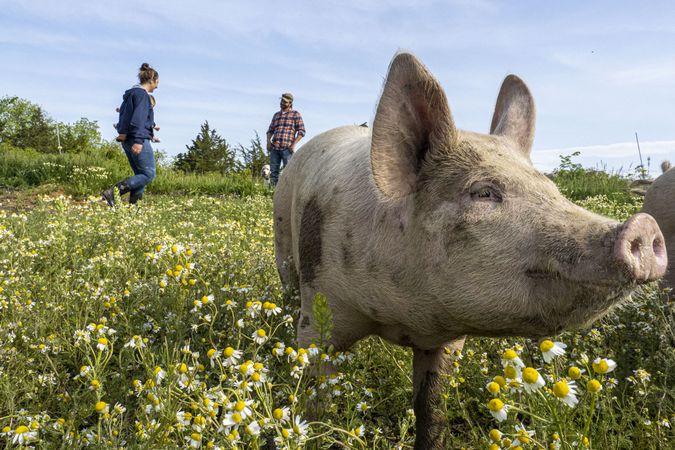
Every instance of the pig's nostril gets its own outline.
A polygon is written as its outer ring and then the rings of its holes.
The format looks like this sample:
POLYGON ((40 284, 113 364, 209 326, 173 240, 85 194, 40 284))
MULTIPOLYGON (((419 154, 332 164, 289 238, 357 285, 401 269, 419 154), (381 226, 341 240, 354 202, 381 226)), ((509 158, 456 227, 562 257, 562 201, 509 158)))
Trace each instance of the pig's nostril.
POLYGON ((641 257, 641 247, 642 242, 640 238, 637 238, 631 242, 631 252, 634 257, 639 260, 641 257))
POLYGON ((656 239, 652 242, 652 246, 654 254, 659 259, 664 257, 665 255, 665 246, 662 240, 658 239, 656 239))

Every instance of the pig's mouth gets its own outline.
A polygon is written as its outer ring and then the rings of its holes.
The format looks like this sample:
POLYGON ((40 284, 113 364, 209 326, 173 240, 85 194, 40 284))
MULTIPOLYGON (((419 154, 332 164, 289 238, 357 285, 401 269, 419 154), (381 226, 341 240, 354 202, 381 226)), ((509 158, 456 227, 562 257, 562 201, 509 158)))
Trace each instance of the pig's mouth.
POLYGON ((619 279, 587 278, 564 274, 560 271, 550 268, 545 269, 537 268, 532 268, 525 271, 526 276, 531 279, 551 282, 552 281, 571 283, 575 285, 590 288, 627 288, 629 289, 637 283, 619 279))

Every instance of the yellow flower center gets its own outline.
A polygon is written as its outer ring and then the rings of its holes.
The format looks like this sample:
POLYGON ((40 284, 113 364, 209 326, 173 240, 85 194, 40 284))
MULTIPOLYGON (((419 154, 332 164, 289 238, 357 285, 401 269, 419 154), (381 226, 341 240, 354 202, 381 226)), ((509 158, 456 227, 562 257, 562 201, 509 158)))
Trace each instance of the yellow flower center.
POLYGON ((507 378, 513 379, 517 378, 517 373, 516 369, 512 366, 508 366, 504 368, 504 373, 507 378))
POLYGON ((206 304, 210 301, 209 300, 208 296, 203 296, 201 299, 202 304, 206 304))
POLYGON ((495 429, 491 429, 489 433, 490 438, 494 441, 497 442, 498 442, 501 440, 502 434, 499 430, 495 429))
POLYGON ((260 380, 261 376, 260 373, 256 372, 255 372, 251 375, 251 379, 255 382, 261 381, 260 380))
POLYGON ((216 349, 210 348, 212 349, 209 349, 207 353, 207 357, 209 358, 213 357, 216 352, 216 349))
POLYGON ((28 427, 24 425, 21 425, 17 427, 15 431, 16 434, 23 434, 28 432, 29 430, 29 428, 28 427))
POLYGON ((601 390, 602 386, 600 382, 595 379, 591 379, 587 384, 587 390, 592 393, 595 393, 601 390))
POLYGON ((507 383, 506 382, 505 378, 503 376, 499 375, 494 377, 493 380, 495 382, 501 387, 505 387, 507 383))
POLYGON ((504 403, 500 400, 495 398, 495 399, 490 400, 488 403, 488 407, 491 411, 496 412, 497 412, 503 409, 504 405, 504 403))
POLYGON ((266 334, 265 330, 261 329, 260 328, 257 332, 257 335, 260 337, 265 337, 266 335, 266 334))
POLYGON ((279 420, 281 420, 283 417, 283 410, 279 408, 278 408, 273 411, 273 415, 274 419, 279 420))
POLYGON ((106 346, 108 345, 108 341, 107 338, 103 337, 99 338, 98 339, 98 343, 102 345, 106 346))
POLYGON ((554 343, 550 340, 545 340, 540 343, 540 350, 543 352, 547 352, 553 349, 554 345, 554 343))
POLYGON ((537 382, 539 375, 535 368, 529 367, 528 367, 523 370, 522 377, 523 377, 523 381, 529 384, 533 384, 537 382))
POLYGON ((282 429, 281 433, 284 439, 288 439, 289 435, 289 431, 288 430, 284 428, 285 429, 282 429))
POLYGON ((244 401, 237 401, 235 405, 234 409, 239 412, 243 411, 245 407, 246 406, 244 401))
POLYGON ((185 363, 181 363, 178 369, 179 373, 184 374, 188 371, 188 368, 186 364, 185 363))
POLYGON ((235 350, 231 347, 227 347, 223 352, 223 355, 226 357, 230 357, 234 354, 235 350))
POLYGON ((511 360, 515 359, 517 357, 517 353, 512 349, 507 349, 509 350, 504 351, 503 356, 504 359, 511 360))
POLYGON ((195 441, 201 441, 202 437, 201 434, 197 433, 192 433, 191 435, 191 439, 195 441))
POLYGON ((530 442, 530 437, 526 430, 519 430, 517 434, 517 437, 520 442, 525 444, 530 442))
POLYGON ((608 372, 609 368, 607 361, 605 359, 601 359, 598 363, 593 362, 592 365, 594 371, 600 374, 604 374, 608 372))
POLYGON ((567 382, 563 381, 558 381, 560 382, 555 383, 553 387, 553 391, 556 396, 560 398, 564 398, 568 395, 570 390, 568 385, 567 382))
POLYGON ((492 394, 496 394, 500 391, 500 387, 495 381, 488 383, 487 388, 488 391, 492 394))
POLYGON ((235 423, 240 423, 242 419, 241 415, 238 413, 233 413, 232 416, 232 421, 235 423))
POLYGON ((95 404, 95 409, 97 412, 101 412, 104 411, 107 406, 107 403, 102 401, 100 401, 95 404))
POLYGON ((580 378, 581 376, 581 372, 580 368, 576 367, 577 366, 573 366, 568 369, 568 374, 571 379, 576 380, 580 378))

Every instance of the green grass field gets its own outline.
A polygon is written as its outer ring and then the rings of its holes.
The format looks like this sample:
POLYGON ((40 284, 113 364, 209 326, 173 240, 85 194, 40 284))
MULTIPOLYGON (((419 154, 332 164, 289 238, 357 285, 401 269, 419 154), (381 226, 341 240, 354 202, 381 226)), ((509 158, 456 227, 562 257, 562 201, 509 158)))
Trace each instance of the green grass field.
MULTIPOLYGON (((89 185, 78 194, 69 178, 60 184, 25 183, 22 190, 0 198, 0 446, 48 448, 184 448, 257 449, 274 440, 278 448, 412 448, 415 432, 412 408, 411 351, 371 337, 346 354, 319 348, 297 349, 293 325, 298 312, 284 301, 274 263, 270 195, 206 196, 198 189, 176 189, 182 193, 149 195, 140 207, 107 208, 95 195, 100 185, 89 185), (322 366, 335 364, 338 375, 322 377, 322 366), (43 194, 54 189, 77 196, 43 194)), ((447 396, 449 449, 672 449, 675 415, 673 384, 674 345, 673 302, 654 283, 592 328, 551 338, 567 345, 565 353, 546 364, 539 343, 526 339, 469 339, 450 376, 447 396), (515 353, 528 369, 521 375, 501 363, 515 353), (505 421, 497 421, 490 410, 508 409, 505 421), (529 386, 539 378, 545 386, 529 393, 529 386)), ((577 201, 588 208, 623 220, 640 208, 640 199, 600 190, 577 201)), ((155 192, 164 190, 158 176, 155 192)), ((53 183, 56 177, 48 176, 42 181, 53 183)))

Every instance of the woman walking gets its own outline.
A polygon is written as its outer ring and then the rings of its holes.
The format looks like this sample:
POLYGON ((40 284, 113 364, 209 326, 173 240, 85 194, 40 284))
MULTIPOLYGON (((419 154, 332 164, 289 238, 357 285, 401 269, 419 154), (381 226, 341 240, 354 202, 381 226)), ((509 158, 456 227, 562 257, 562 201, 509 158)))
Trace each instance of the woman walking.
POLYGON ((124 93, 123 102, 120 108, 117 130, 119 134, 118 139, 122 141, 122 145, 134 174, 134 175, 118 183, 101 194, 111 207, 115 205, 114 189, 118 188, 120 196, 130 192, 129 203, 134 204, 141 199, 145 188, 156 177, 156 169, 153 149, 150 143, 153 137, 154 115, 150 95, 159 85, 159 73, 144 62, 139 70, 138 76, 140 84, 135 85, 124 93))

